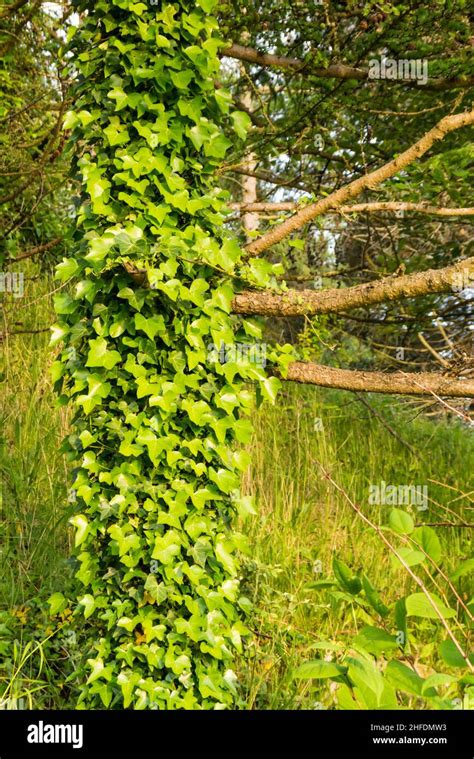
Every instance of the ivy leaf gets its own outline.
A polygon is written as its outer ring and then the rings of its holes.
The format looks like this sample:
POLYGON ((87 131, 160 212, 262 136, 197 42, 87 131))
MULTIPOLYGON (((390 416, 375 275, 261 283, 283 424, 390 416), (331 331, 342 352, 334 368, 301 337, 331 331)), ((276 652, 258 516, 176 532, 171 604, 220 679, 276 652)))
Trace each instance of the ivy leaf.
POLYGON ((50 346, 53 346, 62 341, 69 331, 69 329, 66 325, 56 324, 51 327, 51 331, 50 346))
MULTIPOLYGON (((79 604, 84 605, 84 616, 86 619, 90 617, 94 610, 96 605, 94 597, 90 594, 86 594, 79 600, 79 604)), ((102 667, 103 669, 103 664, 102 667)))
POLYGON ((48 603, 50 608, 50 612, 51 616, 54 616, 65 609, 67 605, 67 600, 62 593, 57 592, 48 597, 48 603))
POLYGON ((277 394, 281 387, 281 381, 276 377, 270 377, 260 381, 259 386, 261 392, 264 399, 268 400, 270 403, 274 404, 276 399, 277 394))
POLYGON ((218 1, 219 0, 196 0, 196 5, 201 8, 206 12, 204 13, 211 13, 215 7, 218 1))
POLYGON ((216 132, 204 143, 204 154, 207 156, 223 159, 227 151, 232 145, 231 141, 222 133, 216 132))
POLYGON ((235 501, 235 503, 239 516, 244 520, 251 516, 255 516, 257 513, 255 506, 254 500, 254 496, 246 495, 248 496, 242 496, 235 501))
POLYGON ((199 307, 202 307, 204 303, 203 293, 207 291, 209 287, 208 283, 203 279, 195 279, 189 289, 189 297, 192 302, 199 307))
POLYGON ((157 333, 166 331, 166 327, 164 321, 163 316, 161 315, 146 318, 140 313, 136 313, 134 317, 134 321, 136 329, 142 331, 153 341, 157 333))
POLYGON ((69 523, 76 527, 75 542, 75 546, 77 547, 83 543, 87 536, 89 532, 89 524, 86 516, 82 514, 78 514, 69 519, 69 523))
POLYGON ((165 585, 162 583, 158 583, 156 576, 153 574, 149 574, 146 581, 144 586, 145 590, 150 596, 158 605, 162 603, 166 600, 168 594, 165 585))
POLYGON ((230 554, 227 549, 224 541, 219 541, 216 545, 216 557, 221 563, 231 576, 235 576, 237 573, 237 568, 236 564, 234 560, 230 554))
POLYGON ((162 537, 157 535, 152 555, 152 559, 156 559, 166 566, 172 562, 175 556, 179 555, 181 551, 181 540, 176 530, 170 530, 162 537))
POLYGON ((229 494, 238 487, 238 478, 236 474, 227 469, 221 468, 217 471, 209 467, 209 477, 218 487, 223 493, 229 494))
POLYGON ((109 395, 111 388, 110 383, 104 382, 100 376, 94 374, 89 376, 87 381, 88 381, 89 390, 88 394, 80 395, 77 398, 77 403, 83 407, 86 414, 90 414, 93 409, 98 405, 101 405, 103 399, 109 395))
POLYGON ((75 276, 78 272, 80 268, 78 262, 73 258, 63 258, 62 262, 56 266, 56 278, 63 282, 65 282, 75 276))
POLYGON ((170 75, 172 81, 176 88, 187 90, 188 86, 194 77, 194 72, 190 70, 184 70, 177 72, 172 72, 170 75))
POLYGON ((232 94, 227 90, 222 89, 224 88, 220 88, 215 90, 215 98, 218 105, 220 109, 223 113, 227 114, 233 102, 232 94))
POLYGON ((240 111, 235 111, 231 113, 231 118, 233 122, 233 126, 234 130, 239 137, 243 140, 245 140, 248 132, 251 127, 252 123, 250 117, 246 112, 240 111))
POLYGON ((86 365, 87 367, 102 367, 110 370, 121 360, 121 356, 119 352, 114 350, 110 351, 107 348, 107 343, 105 339, 101 337, 88 341, 90 348, 86 365))

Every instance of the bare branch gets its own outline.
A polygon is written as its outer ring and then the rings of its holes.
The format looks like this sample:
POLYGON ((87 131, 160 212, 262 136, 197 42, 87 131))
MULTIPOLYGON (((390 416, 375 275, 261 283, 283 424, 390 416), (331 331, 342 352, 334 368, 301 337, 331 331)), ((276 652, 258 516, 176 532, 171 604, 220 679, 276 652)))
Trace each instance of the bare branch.
POLYGON ((307 206, 245 247, 247 252, 252 255, 259 254, 318 216, 338 208, 349 200, 360 194, 363 190, 372 189, 404 168, 423 155, 437 142, 441 140, 450 132, 470 124, 474 123, 474 110, 447 116, 442 119, 418 141, 397 157, 383 166, 368 174, 364 175, 313 204, 307 206))
POLYGON ((350 308, 360 307, 428 294, 461 290, 463 282, 468 280, 468 275, 474 271, 474 256, 455 264, 441 269, 433 269, 406 275, 385 277, 379 280, 347 288, 330 288, 322 291, 308 290, 292 290, 279 294, 263 291, 245 291, 235 295, 232 305, 234 313, 270 316, 284 316, 311 315, 340 312, 350 308))
POLYGON ((8 258, 5 260, 5 264, 12 264, 20 261, 26 259, 33 257, 38 254, 44 252, 54 247, 62 241, 63 237, 58 237, 46 243, 41 244, 26 251, 14 257, 8 258))
MULTIPOLYGON (((342 206, 327 213, 346 214, 368 212, 390 212, 411 211, 424 214, 442 217, 463 216, 470 216, 474 215, 474 207, 454 208, 448 208, 438 207, 421 203, 400 202, 394 201, 389 201, 385 202, 372 202, 342 206)), ((296 210, 305 206, 295 201, 282 202, 230 203, 228 207, 232 210, 238 211, 242 213, 248 211, 263 213, 272 213, 278 211, 285 211, 296 210)))
POLYGON ((289 365, 287 375, 284 380, 307 384, 313 384, 319 386, 353 391, 425 396, 430 395, 453 397, 474 397, 474 379, 454 378, 434 373, 410 373, 400 372, 390 373, 340 369, 326 366, 315 363, 294 362, 289 365))
MULTIPOLYGON (((324 68, 320 67, 313 67, 310 58, 306 61, 290 57, 259 52, 255 49, 232 43, 230 47, 221 51, 221 56, 256 64, 263 67, 271 67, 284 70, 303 71, 316 77, 325 78, 333 78, 345 80, 357 80, 362 81, 369 80, 369 70, 354 67, 344 64, 337 63, 324 68)), ((449 78, 436 78, 428 80, 423 86, 424 89, 437 91, 468 87, 474 83, 474 78, 465 76, 449 78)), ((417 83, 409 80, 387 78, 383 80, 392 84, 402 84, 408 86, 417 86, 417 83)))
POLYGON ((452 208, 448 208, 438 207, 421 203, 389 201, 390 202, 372 202, 343 206, 336 210, 337 213, 346 214, 351 213, 374 212, 388 212, 411 211, 424 214, 442 217, 461 216, 470 216, 474 215, 474 207, 452 208))

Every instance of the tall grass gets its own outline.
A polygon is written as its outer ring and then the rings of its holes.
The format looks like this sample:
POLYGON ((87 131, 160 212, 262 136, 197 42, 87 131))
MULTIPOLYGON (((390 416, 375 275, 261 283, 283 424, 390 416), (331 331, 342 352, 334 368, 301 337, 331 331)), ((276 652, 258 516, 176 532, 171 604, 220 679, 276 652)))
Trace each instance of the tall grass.
MULTIPOLYGON (((57 671, 48 673, 49 663, 43 656, 45 642, 52 634, 44 607, 48 596, 63 585, 65 576, 70 573, 68 562, 71 546, 67 529, 67 474, 64 460, 59 451, 60 443, 67 430, 66 412, 57 406, 49 374, 49 367, 53 359, 49 344, 49 326, 53 319, 50 294, 54 287, 50 279, 42 276, 38 281, 27 279, 24 297, 15 300, 5 299, 2 305, 2 321, 0 405, 0 655, 4 662, 0 666, 0 692, 8 685, 3 705, 48 705, 54 702, 53 693, 58 691, 57 671)), ((36 273, 31 265, 25 273, 26 278, 36 273)))
MULTIPOLYGON (((468 521, 473 509, 469 483, 474 458, 472 437, 462 423, 427 419, 418 415, 411 404, 393 398, 369 397, 374 413, 351 394, 287 385, 274 408, 266 408, 255 416, 255 435, 250 449, 252 464, 246 477, 246 491, 255 494, 259 513, 245 526, 252 548, 248 565, 249 586, 257 611, 247 682, 249 708, 312 708, 315 696, 305 684, 296 684, 291 675, 298 665, 320 654, 318 641, 348 642, 369 619, 356 604, 350 609, 323 591, 307 588, 315 580, 332 577, 332 559, 334 555, 356 571, 363 570, 387 604, 418 588, 402 566, 396 569, 378 535, 364 524, 324 473, 328 473, 378 526, 386 524, 390 506, 369 504, 369 485, 377 483, 427 485, 429 497, 429 510, 416 513, 417 522, 426 524, 468 521)), ((470 531, 467 527, 436 527, 443 549, 443 571, 448 574, 470 554, 470 531)), ((437 658, 435 643, 428 632, 415 652, 418 673, 429 673, 437 658)), ((330 687, 322 686, 317 695, 317 704, 329 709, 334 703, 330 687)))

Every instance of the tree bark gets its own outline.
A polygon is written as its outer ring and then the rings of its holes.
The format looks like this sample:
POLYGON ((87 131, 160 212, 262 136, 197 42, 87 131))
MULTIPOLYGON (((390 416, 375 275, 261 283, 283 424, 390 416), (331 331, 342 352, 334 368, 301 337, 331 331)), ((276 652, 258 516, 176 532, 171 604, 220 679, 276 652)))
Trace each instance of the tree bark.
MULTIPOLYGON (((390 212, 409 211, 442 217, 461 216, 470 216, 474 215, 474 207, 454 208, 445 208, 419 203, 391 201, 384 202, 372 202, 357 204, 345 205, 328 212, 342 215, 351 213, 374 212, 390 212)), ((285 201, 282 202, 230 203, 228 207, 233 210, 242 212, 249 211, 260 213, 272 213, 278 211, 289 211, 304 207, 301 203, 294 201, 285 201)))
MULTIPOLYGON (((257 178, 254 173, 256 169, 257 163, 255 153, 251 152, 245 156, 242 167, 246 173, 242 173, 242 206, 251 205, 257 201, 257 178)), ((251 242, 254 237, 253 233, 257 231, 259 226, 259 214, 244 208, 242 212, 242 222, 246 235, 247 242, 251 242)), ((253 108, 252 95, 251 90, 247 87, 242 96, 242 102, 247 113, 252 112, 253 108)), ((245 76, 245 66, 241 64, 242 75, 245 76)))
POLYGON ((429 294, 445 292, 458 292, 469 286, 471 276, 474 272, 474 256, 451 266, 440 269, 434 269, 407 275, 386 277, 382 279, 348 288, 331 288, 323 291, 307 290, 292 290, 279 294, 262 291, 244 291, 235 296, 232 303, 232 310, 236 313, 251 315, 276 316, 284 317, 302 315, 312 315, 341 312, 351 308, 365 307, 371 305, 429 294))
POLYGON ((454 397, 474 397, 474 379, 459 379, 432 373, 407 373, 401 372, 389 373, 339 369, 313 363, 295 362, 289 365, 287 375, 284 380, 352 391, 410 395, 432 395, 454 397))

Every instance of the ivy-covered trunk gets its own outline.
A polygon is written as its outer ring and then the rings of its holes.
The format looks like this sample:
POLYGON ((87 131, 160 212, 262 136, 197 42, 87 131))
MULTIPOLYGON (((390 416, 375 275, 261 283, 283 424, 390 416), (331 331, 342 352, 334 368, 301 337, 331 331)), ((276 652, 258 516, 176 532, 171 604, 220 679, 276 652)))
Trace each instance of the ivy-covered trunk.
POLYGON ((59 264, 58 275, 63 284, 56 301, 58 320, 52 340, 64 343, 53 373, 63 401, 74 404, 73 430, 67 445, 74 475, 77 560, 75 613, 85 617, 84 665, 79 672, 83 683, 79 705, 88 708, 202 709, 233 707, 241 698, 232 665, 246 631, 242 619, 249 602, 240 593, 238 556, 245 542, 231 527, 235 514, 253 508, 239 493, 240 475, 249 459, 238 445, 248 441, 251 430, 246 414, 254 396, 248 381, 256 383, 263 397, 273 397, 279 381, 266 378, 262 361, 232 347, 260 338, 257 324, 229 315, 236 278, 268 283, 272 267, 262 262, 244 263, 239 245, 222 232, 224 201, 215 172, 231 143, 221 128, 225 124, 243 139, 249 118, 243 113, 231 113, 231 95, 215 85, 219 70, 217 22, 210 14, 217 0, 145 3, 128 0, 99 0, 93 4, 79 2, 80 24, 69 44, 77 79, 73 94, 74 107, 65 120, 74 151, 75 174, 82 183, 83 196, 77 214, 71 257, 59 264))

